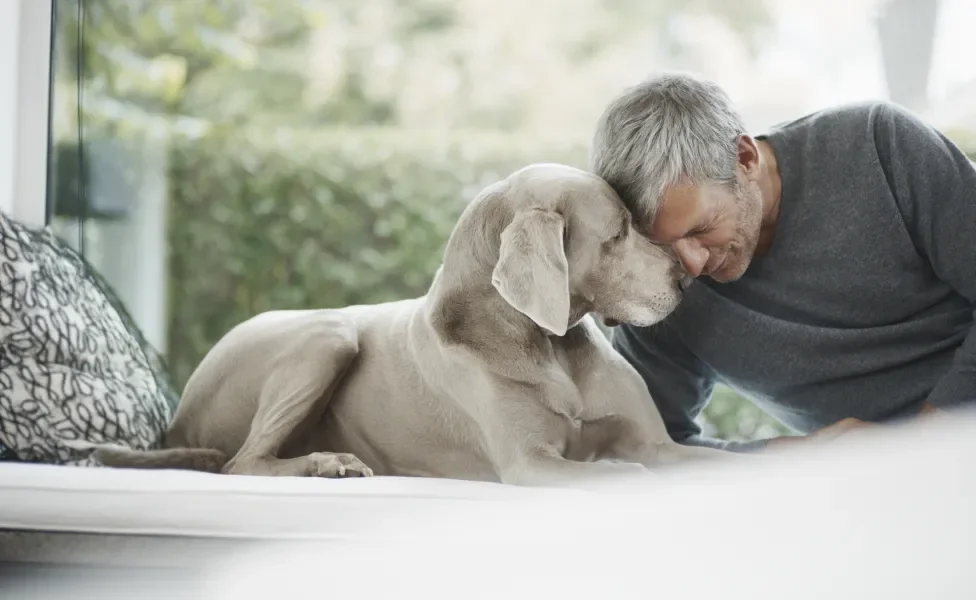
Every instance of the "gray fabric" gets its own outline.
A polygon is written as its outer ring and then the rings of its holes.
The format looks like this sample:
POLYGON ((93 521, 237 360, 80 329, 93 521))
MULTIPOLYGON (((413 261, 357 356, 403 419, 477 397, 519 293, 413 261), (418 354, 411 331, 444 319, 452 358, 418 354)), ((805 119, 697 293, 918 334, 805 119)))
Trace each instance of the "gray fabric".
POLYGON ((723 285, 703 277, 693 284, 680 308, 661 324, 651 328, 618 327, 613 343, 643 375, 675 440, 746 451, 762 443, 737 444, 704 439, 694 421, 717 381, 740 391, 802 434, 849 416, 879 422, 911 415, 926 400, 941 408, 957 407, 976 397, 976 334, 971 335, 976 303, 976 166, 949 140, 905 110, 890 104, 870 103, 825 110, 779 126, 763 136, 774 148, 783 181, 783 197, 775 240, 768 254, 756 258, 741 280, 723 285))

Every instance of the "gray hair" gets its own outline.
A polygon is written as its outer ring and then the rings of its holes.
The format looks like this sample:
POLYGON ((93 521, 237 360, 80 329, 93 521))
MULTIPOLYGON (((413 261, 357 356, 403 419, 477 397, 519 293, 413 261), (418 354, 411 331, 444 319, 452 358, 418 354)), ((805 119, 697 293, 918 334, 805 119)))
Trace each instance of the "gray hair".
POLYGON ((689 74, 667 73, 646 80, 625 90, 611 102, 600 117, 592 143, 590 160, 591 170, 606 180, 618 193, 639 222, 648 222, 656 214, 662 194, 670 185, 686 182, 699 185, 713 183, 734 187, 736 182, 737 140, 746 131, 741 118, 732 107, 730 98, 720 87, 713 83, 689 74))

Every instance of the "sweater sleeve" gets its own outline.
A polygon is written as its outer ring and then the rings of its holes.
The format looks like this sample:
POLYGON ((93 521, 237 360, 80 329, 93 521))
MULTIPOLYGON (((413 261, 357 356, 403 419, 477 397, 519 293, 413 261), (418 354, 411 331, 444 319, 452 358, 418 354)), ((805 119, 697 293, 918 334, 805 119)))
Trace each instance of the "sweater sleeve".
MULTIPOLYGON (((876 110, 874 121, 875 141, 882 166, 885 170, 892 193, 918 250, 929 262, 936 277, 972 304, 976 322, 976 165, 946 136, 905 109, 893 104, 880 104, 876 110)), ((976 399, 976 329, 971 329, 955 356, 952 366, 930 393, 927 400, 934 407, 945 409, 973 404, 976 399)))
POLYGON ((737 452, 747 452, 761 449, 765 444, 765 440, 746 442, 726 441, 704 437, 695 420, 705 406, 714 388, 714 379, 706 365, 702 364, 682 342, 666 320, 651 327, 618 326, 613 333, 613 345, 636 370, 644 381, 672 439, 680 444, 705 446, 737 452))

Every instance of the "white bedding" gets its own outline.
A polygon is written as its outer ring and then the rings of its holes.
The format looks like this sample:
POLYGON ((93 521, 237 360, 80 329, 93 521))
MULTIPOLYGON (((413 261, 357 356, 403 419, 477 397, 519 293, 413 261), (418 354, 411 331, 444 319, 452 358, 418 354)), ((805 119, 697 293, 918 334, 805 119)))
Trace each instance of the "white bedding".
POLYGON ((463 598, 602 598, 649 597, 783 599, 972 598, 976 583, 976 513, 976 423, 961 422, 854 442, 838 442, 822 451, 768 459, 741 467, 687 472, 631 490, 534 489, 459 481, 395 478, 340 480, 228 477, 195 473, 0 465, 0 529, 35 532, 34 536, 54 535, 44 552, 53 557, 65 543, 75 544, 75 555, 106 557, 104 563, 117 563, 120 556, 144 565, 203 563, 215 598, 301 598, 328 588, 333 597, 373 598, 423 595, 427 600, 463 598))
POLYGON ((393 505, 398 511, 429 510, 466 503, 500 502, 542 497, 562 497, 588 493, 584 491, 537 489, 488 483, 422 478, 379 477, 336 480, 329 479, 226 476, 175 470, 154 471, 3 463, 0 467, 0 529, 69 532, 272 539, 329 539, 364 532, 393 505))

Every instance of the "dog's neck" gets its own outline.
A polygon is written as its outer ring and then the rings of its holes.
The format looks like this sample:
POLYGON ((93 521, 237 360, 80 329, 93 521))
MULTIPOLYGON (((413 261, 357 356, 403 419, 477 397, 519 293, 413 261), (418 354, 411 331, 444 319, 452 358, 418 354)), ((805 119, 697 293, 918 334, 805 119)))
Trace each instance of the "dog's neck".
MULTIPOLYGON (((554 337, 505 301, 491 283, 492 272, 498 260, 501 233, 514 217, 514 213, 500 203, 493 203, 488 199, 468 207, 458 222, 446 246, 443 264, 437 272, 426 297, 428 320, 440 341, 447 346, 462 346, 466 351, 476 354, 488 365, 501 375, 524 381, 533 379, 555 360, 553 343, 572 343, 578 334, 571 328, 563 338, 554 337)), ((575 296, 571 300, 571 325, 577 323, 589 310, 587 301, 575 296)))

